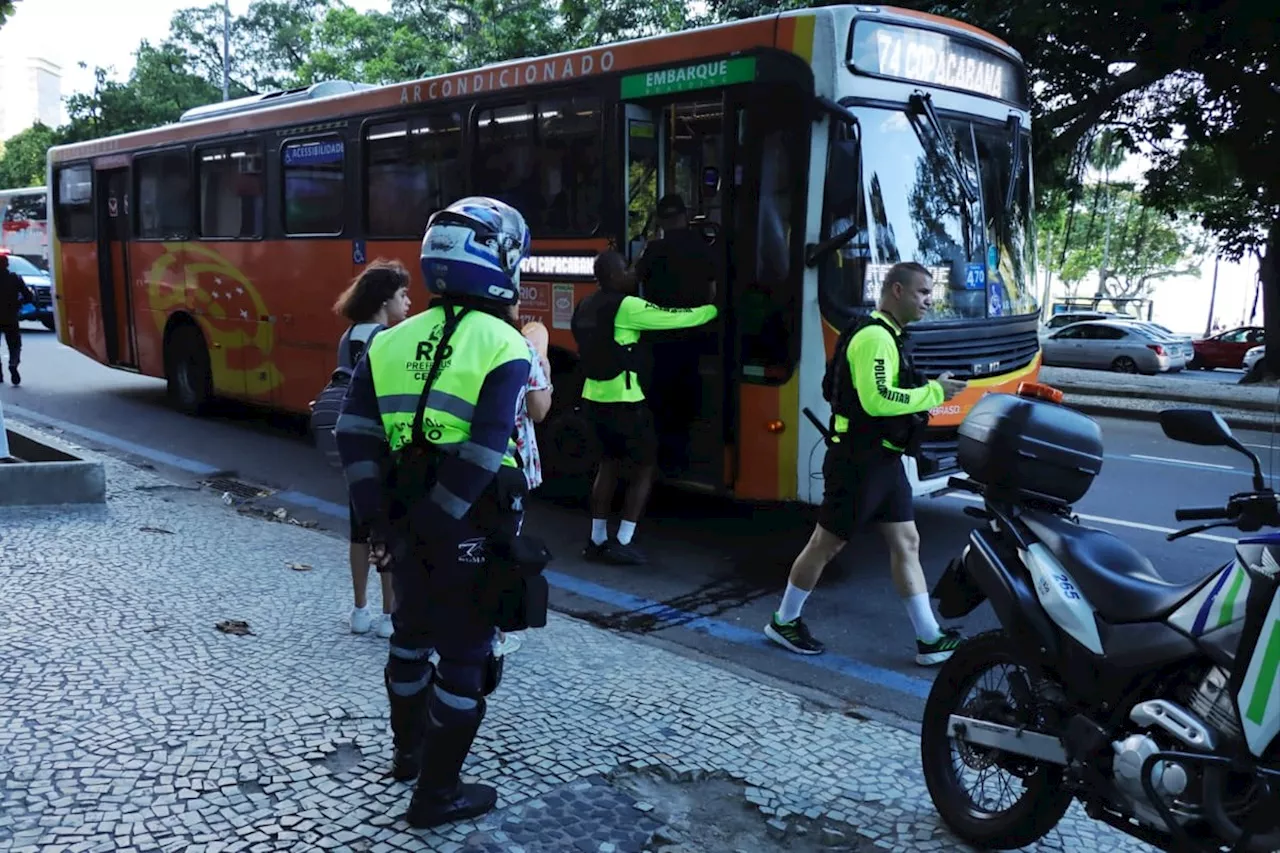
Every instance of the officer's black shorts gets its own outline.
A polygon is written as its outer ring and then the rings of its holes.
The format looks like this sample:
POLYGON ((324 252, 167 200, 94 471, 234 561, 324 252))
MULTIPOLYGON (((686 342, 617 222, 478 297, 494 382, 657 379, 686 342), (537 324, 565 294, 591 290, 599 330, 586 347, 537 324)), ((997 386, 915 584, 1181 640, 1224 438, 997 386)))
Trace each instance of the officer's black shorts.
POLYGON ((639 466, 655 465, 657 453, 657 438, 652 414, 646 402, 630 403, 600 403, 584 400, 582 409, 585 416, 593 423, 603 458, 630 463, 639 466))
POLYGON ((829 448, 824 461, 824 497, 819 512, 819 523, 823 528, 845 540, 850 539, 853 533, 868 524, 906 522, 914 520, 913 495, 900 454, 883 449, 855 455, 841 448, 829 448))

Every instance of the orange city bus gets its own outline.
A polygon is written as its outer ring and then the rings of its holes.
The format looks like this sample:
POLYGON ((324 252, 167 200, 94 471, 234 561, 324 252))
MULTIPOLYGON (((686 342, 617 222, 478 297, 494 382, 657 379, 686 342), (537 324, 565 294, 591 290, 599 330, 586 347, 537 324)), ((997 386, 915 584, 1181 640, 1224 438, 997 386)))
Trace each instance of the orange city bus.
POLYGON ((48 166, 58 339, 106 365, 166 379, 175 404, 194 413, 214 394, 303 414, 333 369, 342 322, 330 312, 336 295, 369 259, 398 258, 414 270, 428 214, 465 194, 490 194, 520 208, 535 236, 522 276, 521 315, 549 328, 556 404, 540 443, 546 466, 560 473, 587 465, 574 408, 579 388, 570 320, 574 307, 592 288, 592 257, 612 246, 634 261, 652 235, 653 203, 665 193, 680 192, 726 271, 716 294, 724 312, 698 365, 704 392, 686 469, 663 474, 690 486, 753 501, 820 501, 823 443, 803 410, 827 417, 820 381, 838 329, 871 306, 890 264, 918 260, 934 272, 933 312, 910 335, 917 364, 930 376, 948 370, 971 381, 970 391, 933 411, 922 455, 906 464, 917 495, 938 492, 955 469, 955 428, 979 396, 1034 379, 1040 365, 1033 264, 1028 90, 1021 57, 994 36, 957 21, 888 7, 858 5, 796 11, 380 87, 336 81, 197 108, 170 126, 50 149, 48 166))

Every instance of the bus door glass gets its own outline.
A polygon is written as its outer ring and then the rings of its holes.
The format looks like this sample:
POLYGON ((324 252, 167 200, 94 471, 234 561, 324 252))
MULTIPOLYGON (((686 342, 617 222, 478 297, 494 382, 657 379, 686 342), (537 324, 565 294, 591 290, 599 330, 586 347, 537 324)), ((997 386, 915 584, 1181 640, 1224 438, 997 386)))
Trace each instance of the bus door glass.
POLYGON ((126 167, 99 171, 96 176, 100 190, 97 194, 98 204, 99 277, 104 334, 109 365, 137 367, 129 268, 128 245, 130 230, 130 169, 126 167))
POLYGON ((661 182, 662 159, 660 150, 661 136, 658 131, 659 116, 649 109, 635 104, 625 104, 624 160, 627 164, 626 187, 627 232, 625 254, 629 263, 634 263, 640 257, 648 234, 652 233, 658 188, 661 182))

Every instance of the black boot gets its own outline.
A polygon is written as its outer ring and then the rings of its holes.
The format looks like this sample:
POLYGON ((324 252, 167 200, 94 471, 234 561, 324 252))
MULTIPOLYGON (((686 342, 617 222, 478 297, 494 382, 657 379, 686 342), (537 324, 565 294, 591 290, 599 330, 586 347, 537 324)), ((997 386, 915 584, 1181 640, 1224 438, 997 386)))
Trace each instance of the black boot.
POLYGON ((426 829, 482 815, 493 809, 497 802, 497 790, 490 786, 476 783, 461 783, 460 771, 480 726, 478 722, 472 726, 461 728, 443 728, 431 723, 427 727, 424 748, 429 760, 425 762, 406 817, 413 828, 426 829))
POLYGON ((423 740, 427 716, 427 691, 423 690, 419 694, 407 697, 396 695, 390 688, 389 683, 384 674, 384 681, 388 686, 387 692, 390 708, 390 722, 393 735, 394 751, 392 774, 396 781, 410 781, 421 774, 423 740))

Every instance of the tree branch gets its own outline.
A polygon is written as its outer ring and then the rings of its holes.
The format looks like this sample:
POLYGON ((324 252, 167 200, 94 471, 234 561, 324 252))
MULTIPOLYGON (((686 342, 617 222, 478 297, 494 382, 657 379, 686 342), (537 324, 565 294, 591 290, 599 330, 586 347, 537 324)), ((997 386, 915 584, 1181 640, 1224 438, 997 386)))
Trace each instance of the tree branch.
POLYGON ((1137 66, 1115 78, 1112 83, 1084 99, 1046 114, 1040 118, 1040 122, 1051 129, 1051 140, 1046 147, 1056 155, 1073 149, 1085 135, 1124 96, 1153 84, 1175 72, 1177 67, 1148 68, 1137 66), (1062 128, 1058 133, 1052 133, 1052 128, 1062 128))

